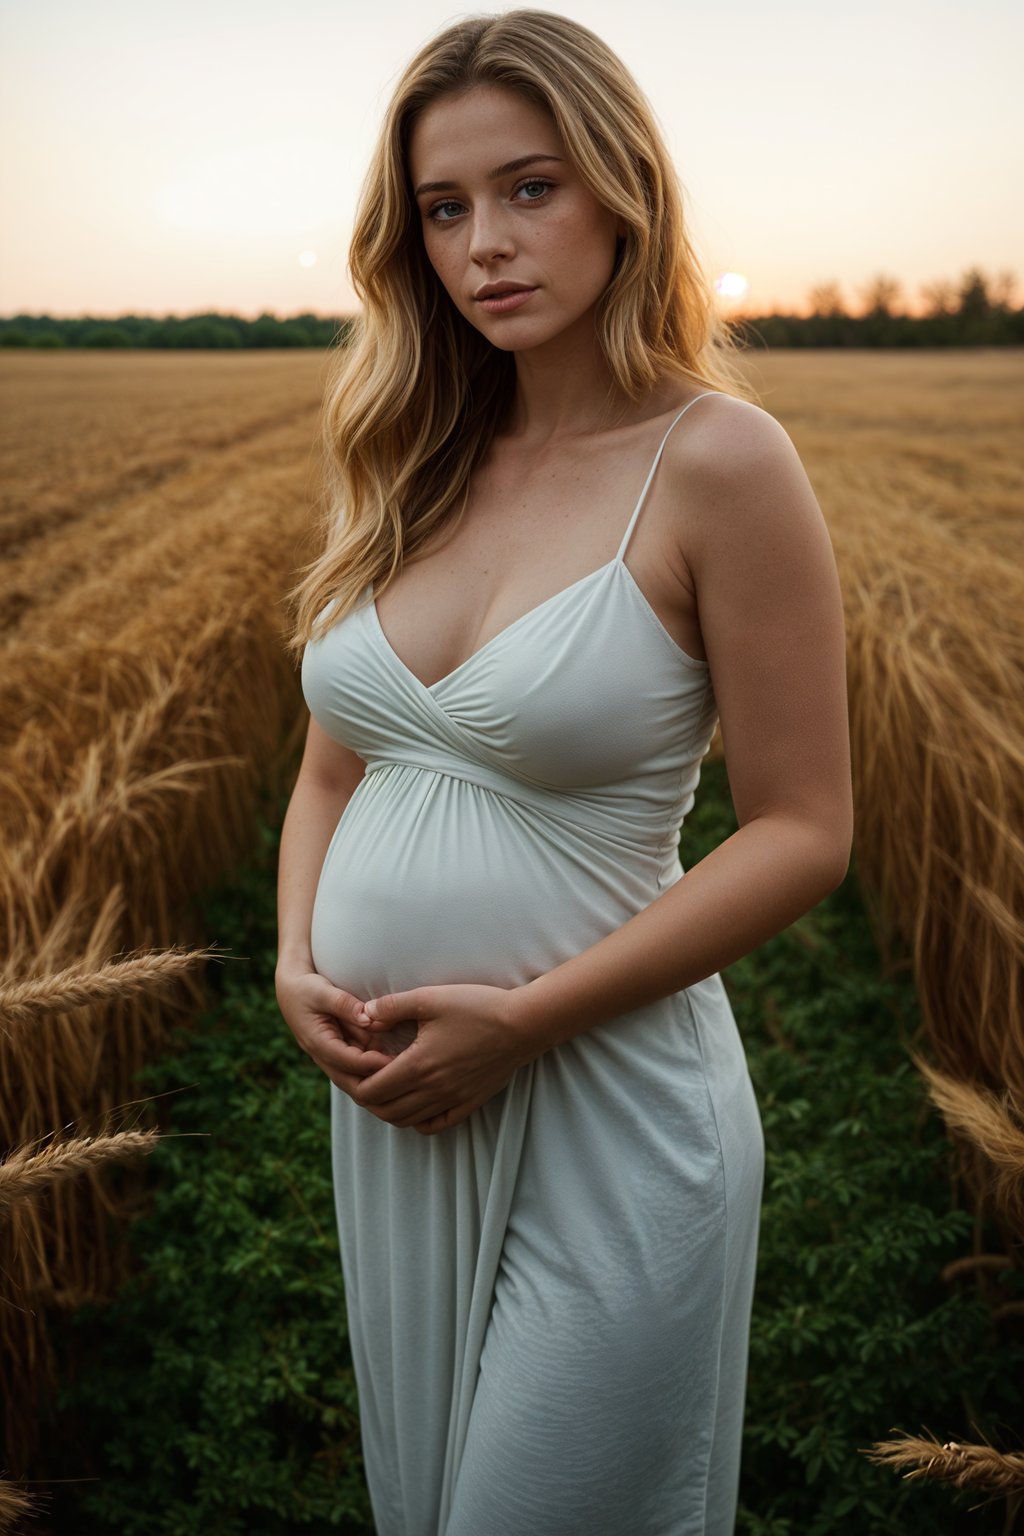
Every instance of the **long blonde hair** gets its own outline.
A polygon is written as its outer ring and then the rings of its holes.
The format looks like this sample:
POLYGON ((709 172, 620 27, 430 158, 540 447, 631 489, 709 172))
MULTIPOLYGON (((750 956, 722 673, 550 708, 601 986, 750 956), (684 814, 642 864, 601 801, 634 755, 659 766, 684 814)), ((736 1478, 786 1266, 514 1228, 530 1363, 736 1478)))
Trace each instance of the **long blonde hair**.
POLYGON ((735 359, 736 340, 718 311, 684 224, 682 189, 647 99, 620 59, 599 37, 577 22, 546 10, 518 9, 463 19, 427 42, 410 62, 395 87, 359 198, 349 258, 350 277, 363 307, 335 356, 320 420, 320 445, 325 469, 316 557, 287 596, 296 616, 287 648, 294 655, 356 607, 369 582, 379 592, 445 528, 453 532, 466 500, 470 478, 512 402, 516 378, 514 354, 493 347, 454 307, 426 257, 408 170, 407 152, 412 124, 429 103, 480 84, 508 87, 549 112, 580 178, 598 200, 623 218, 628 229, 611 279, 596 308, 597 335, 615 385, 629 400, 640 401, 668 373, 749 401, 755 397, 735 359))

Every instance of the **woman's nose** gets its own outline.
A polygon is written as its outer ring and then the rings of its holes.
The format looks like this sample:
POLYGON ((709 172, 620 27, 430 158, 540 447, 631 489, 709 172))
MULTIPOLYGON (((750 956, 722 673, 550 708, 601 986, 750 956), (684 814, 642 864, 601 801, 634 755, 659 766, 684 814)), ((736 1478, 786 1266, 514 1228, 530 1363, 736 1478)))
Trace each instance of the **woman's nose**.
POLYGON ((506 256, 512 254, 514 247, 509 221, 500 211, 477 208, 472 215, 469 253, 472 259, 485 262, 497 255, 506 256))

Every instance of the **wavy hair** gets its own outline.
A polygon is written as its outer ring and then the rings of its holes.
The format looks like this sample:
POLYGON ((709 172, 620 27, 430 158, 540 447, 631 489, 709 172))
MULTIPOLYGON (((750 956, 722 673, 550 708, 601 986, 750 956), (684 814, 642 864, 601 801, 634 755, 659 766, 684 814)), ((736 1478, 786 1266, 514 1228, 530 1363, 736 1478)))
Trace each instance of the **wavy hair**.
POLYGON ((582 181, 601 204, 621 216, 627 227, 610 280, 595 309, 597 336, 619 396, 638 402, 668 374, 750 401, 755 396, 736 361, 737 344, 729 324, 716 312, 712 287, 701 269, 684 222, 682 189, 650 104, 622 61, 599 37, 575 20, 533 8, 462 19, 427 42, 405 68, 393 92, 360 194, 349 256, 349 276, 363 305, 334 356, 320 419, 319 444, 325 470, 315 542, 320 551, 288 594, 295 621, 285 648, 294 655, 356 607, 370 583, 378 596, 407 563, 435 548, 442 530, 454 531, 466 502, 470 478, 512 402, 516 375, 514 355, 492 346, 454 307, 426 256, 408 168, 408 142, 415 119, 430 103, 481 84, 511 88, 548 112, 582 181))

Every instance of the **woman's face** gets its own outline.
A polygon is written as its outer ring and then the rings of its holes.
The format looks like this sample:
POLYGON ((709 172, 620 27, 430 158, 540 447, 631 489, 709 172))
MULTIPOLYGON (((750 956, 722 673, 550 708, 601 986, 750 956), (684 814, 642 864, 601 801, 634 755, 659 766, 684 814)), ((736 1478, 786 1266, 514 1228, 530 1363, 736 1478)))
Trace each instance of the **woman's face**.
POLYGON ((409 168, 427 256, 457 310, 499 349, 516 351, 535 347, 585 320, 612 277, 617 235, 625 233, 625 223, 593 197, 571 165, 560 137, 548 114, 508 88, 479 85, 460 95, 441 98, 420 112, 409 139, 409 168), (507 282, 532 289, 528 299, 504 310, 489 310, 478 296, 481 287, 507 282), (506 170, 508 163, 526 159, 532 163, 506 170))

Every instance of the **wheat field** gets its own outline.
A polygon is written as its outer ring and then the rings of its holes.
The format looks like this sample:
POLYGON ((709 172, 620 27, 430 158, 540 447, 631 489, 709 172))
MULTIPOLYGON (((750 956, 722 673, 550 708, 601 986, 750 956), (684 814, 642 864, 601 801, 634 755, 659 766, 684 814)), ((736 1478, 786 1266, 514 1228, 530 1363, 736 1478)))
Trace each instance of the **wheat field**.
MULTIPOLYGON (((16 1478, 35 1440, 30 1405, 52 1370, 45 1315, 112 1294, 120 1273, 107 1222, 127 1219, 144 1186, 143 1154, 156 1134, 122 1122, 134 1074, 201 999, 206 936, 196 930, 188 903, 244 855, 262 787, 286 788, 306 716, 295 669, 282 656, 283 593, 310 550, 311 515, 320 487, 316 430, 327 357, 302 351, 241 354, 0 352, 0 400, 8 430, 0 450, 0 914, 4 934, 0 1205, 7 1243, 0 1331, 8 1470, 16 1478)), ((1011 1246, 1024 1236, 1024 1023, 1021 1012, 1024 892, 1024 436, 1019 431, 1024 355, 1001 351, 748 353, 745 364, 763 406, 785 425, 805 464, 832 535, 845 602, 856 819, 854 861, 889 964, 913 966, 924 1030, 915 1057, 960 1154, 968 1197, 995 1215, 1011 1246)), ((0 1530, 23 1495, 0 1482, 0 1530)))

